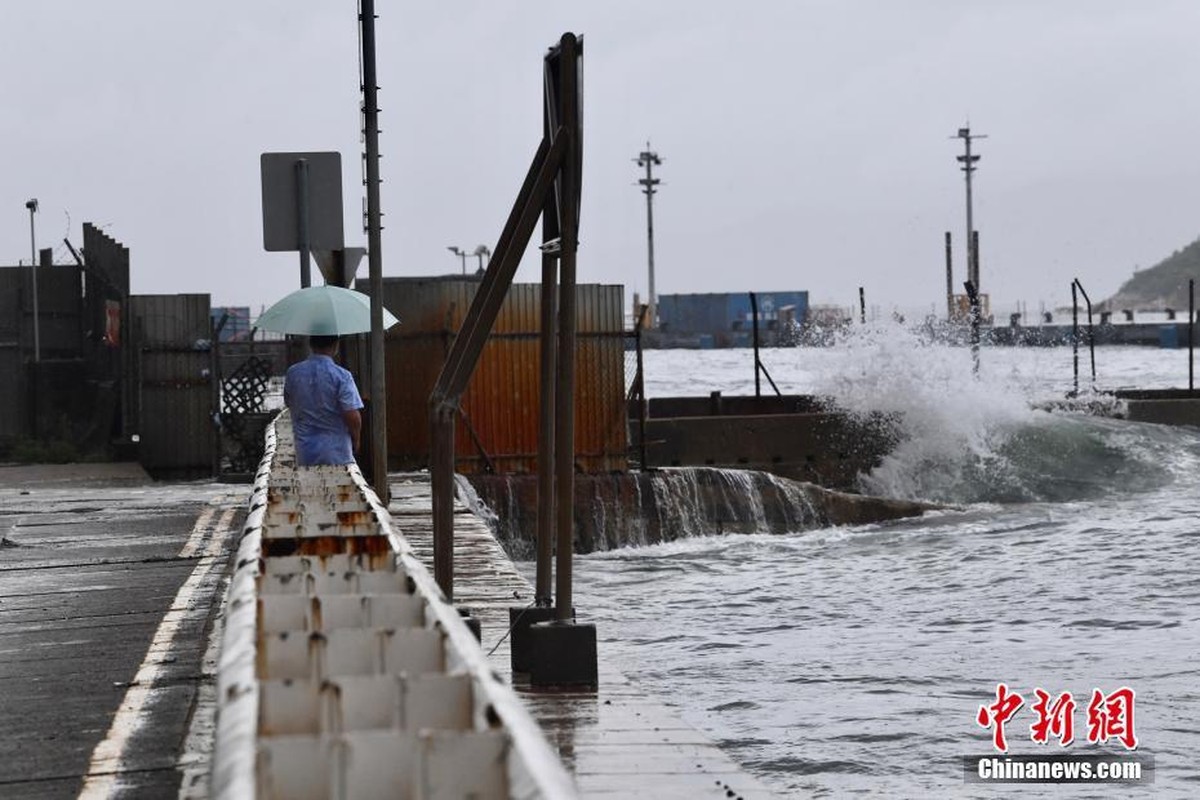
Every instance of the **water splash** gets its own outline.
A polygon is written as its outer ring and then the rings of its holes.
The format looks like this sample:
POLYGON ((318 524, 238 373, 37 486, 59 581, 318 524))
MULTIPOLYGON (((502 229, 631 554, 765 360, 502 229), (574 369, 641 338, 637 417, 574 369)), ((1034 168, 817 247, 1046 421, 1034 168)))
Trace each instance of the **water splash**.
POLYGON ((900 443, 877 468, 860 478, 860 488, 869 494, 949 503, 1060 501, 1098 497, 1120 480, 1122 490, 1143 490, 1162 485, 1170 471, 1144 442, 1144 431, 1132 439, 1121 434, 1130 424, 1069 413, 1051 413, 1034 407, 1046 402, 1045 382, 1011 367, 996 367, 984 349, 979 374, 973 376, 970 349, 927 342, 899 324, 884 323, 851 328, 836 345, 845 358, 818 374, 817 392, 830 397, 835 406, 856 415, 882 412, 900 419, 900 443))
MULTIPOLYGON (((919 512, 912 505, 875 503, 869 510, 863 506, 872 502, 865 498, 855 498, 763 472, 705 467, 664 469, 646 473, 581 476, 576 477, 575 547, 579 553, 644 545, 690 537, 731 533, 786 533, 866 518, 887 519, 919 512)), ((536 535, 536 477, 525 475, 457 477, 459 496, 474 512, 484 517, 508 552, 516 558, 531 557, 536 535)))
POLYGON ((474 487, 464 475, 454 473, 455 499, 462 503, 476 516, 485 521, 492 530, 496 531, 499 520, 495 512, 479 495, 474 487))

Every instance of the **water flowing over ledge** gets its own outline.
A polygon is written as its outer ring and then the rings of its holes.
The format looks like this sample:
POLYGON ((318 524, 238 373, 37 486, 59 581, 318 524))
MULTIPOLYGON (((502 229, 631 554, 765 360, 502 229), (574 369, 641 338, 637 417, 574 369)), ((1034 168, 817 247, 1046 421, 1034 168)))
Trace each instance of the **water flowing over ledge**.
MULTIPOLYGON (((575 476, 575 548, 581 553, 657 543, 685 537, 731 533, 785 533, 837 525, 863 524, 919 515, 938 506, 925 503, 848 494, 762 472, 704 467, 665 469, 639 473, 575 476)), ((475 511, 487 520, 512 558, 532 558, 537 526, 537 480, 533 475, 458 475, 459 496, 475 511)))

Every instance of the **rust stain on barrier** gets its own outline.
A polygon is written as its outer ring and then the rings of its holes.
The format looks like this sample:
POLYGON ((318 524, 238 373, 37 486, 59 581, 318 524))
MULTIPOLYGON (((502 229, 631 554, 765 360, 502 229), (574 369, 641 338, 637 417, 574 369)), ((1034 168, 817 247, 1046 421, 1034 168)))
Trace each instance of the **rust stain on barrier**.
POLYGON ((353 510, 349 511, 338 511, 336 514, 339 525, 356 525, 363 526, 371 523, 371 515, 369 511, 365 510, 353 510))
POLYGON ((325 628, 323 618, 321 601, 319 597, 314 596, 310 598, 310 611, 312 623, 312 629, 317 630, 322 630, 325 628))
POLYGON ((263 539, 262 546, 264 554, 270 557, 292 555, 326 557, 339 554, 366 555, 376 558, 384 558, 391 551, 386 539, 376 536, 358 536, 344 537, 333 535, 312 537, 281 539, 263 539))

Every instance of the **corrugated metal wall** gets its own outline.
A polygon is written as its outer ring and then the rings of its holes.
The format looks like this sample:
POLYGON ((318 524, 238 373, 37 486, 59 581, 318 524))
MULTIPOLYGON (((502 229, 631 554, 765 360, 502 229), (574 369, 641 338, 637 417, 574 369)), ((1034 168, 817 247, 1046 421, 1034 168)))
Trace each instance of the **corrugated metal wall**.
POLYGON ((107 380, 118 381, 120 418, 116 426, 118 434, 123 437, 135 432, 139 424, 136 405, 136 385, 133 381, 136 366, 137 352, 134 343, 130 309, 127 302, 129 294, 129 249, 92 224, 85 222, 83 226, 83 254, 87 268, 85 276, 85 291, 90 307, 85 313, 85 327, 91 347, 91 356, 98 375, 107 380), (116 347, 106 340, 109 303, 115 303, 120 318, 119 341, 116 347))
POLYGON ((0 375, 6 376, 6 380, 0 380, 0 436, 15 436, 26 432, 28 413, 25 401, 25 356, 22 351, 22 301, 26 292, 23 282, 30 270, 26 268, 0 268, 0 375))
POLYGON ((138 388, 140 459, 144 467, 155 477, 167 477, 211 474, 214 455, 214 431, 211 418, 213 400, 212 396, 209 295, 136 295, 129 297, 137 350, 136 381, 138 388))
MULTIPOLYGON (((24 401, 24 393, 25 381, 20 379, 0 380, 0 437, 14 437, 27 432, 28 410, 24 401)), ((0 373, 9 376, 23 375, 24 366, 18 349, 5 346, 0 342, 0 373)))
MULTIPOLYGON (((32 279, 30 267, 0 268, 0 375, 6 376, 0 383, 0 436, 32 436, 35 432, 35 421, 28 406, 30 394, 30 363, 34 357, 32 279)), ((83 323, 81 270, 75 266, 38 266, 38 296, 40 355, 42 362, 79 358, 83 323)), ((64 409, 45 406, 46 416, 57 417, 64 409)))
MULTIPOLYGON (((76 266, 38 267, 38 282, 39 334, 42 360, 49 360, 57 358, 79 358, 81 351, 83 317, 82 296, 82 271, 76 266)), ((32 316, 27 324, 32 327, 32 316)))
MULTIPOLYGON (((512 285, 461 405, 466 420, 460 419, 456 432, 457 470, 466 474, 485 470, 483 450, 499 472, 536 472, 540 379, 539 374, 540 284, 512 285)), ((450 347, 479 285, 476 280, 391 278, 384 281, 384 305, 402 320, 386 336, 389 467, 407 469, 427 467, 430 449, 429 397, 450 347)), ((622 286, 587 284, 578 286, 578 322, 576 412, 576 462, 586 473, 619 470, 627 468, 622 286)))

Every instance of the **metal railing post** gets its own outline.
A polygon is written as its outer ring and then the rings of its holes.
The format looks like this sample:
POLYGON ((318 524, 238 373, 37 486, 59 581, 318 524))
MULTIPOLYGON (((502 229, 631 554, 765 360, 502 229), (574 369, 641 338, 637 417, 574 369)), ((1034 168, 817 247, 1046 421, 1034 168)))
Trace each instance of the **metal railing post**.
POLYGON ((1095 391, 1096 376, 1094 335, 1092 306, 1088 294, 1077 277, 1074 281, 1074 285, 1083 296, 1087 310, 1087 334, 1089 349, 1091 372, 1091 385, 1092 391, 1095 391))
POLYGON ((1071 285, 1073 318, 1072 325, 1073 361, 1074 389, 1072 394, 1078 396, 1079 388, 1079 371, 1078 342, 1079 338, 1078 329, 1078 312, 1077 289, 1077 284, 1074 280, 1071 285))
POLYGON ((753 344, 754 371, 755 385, 755 397, 761 397, 761 379, 760 375, 758 309, 756 294, 751 292, 749 296, 751 306, 752 318, 753 344))

